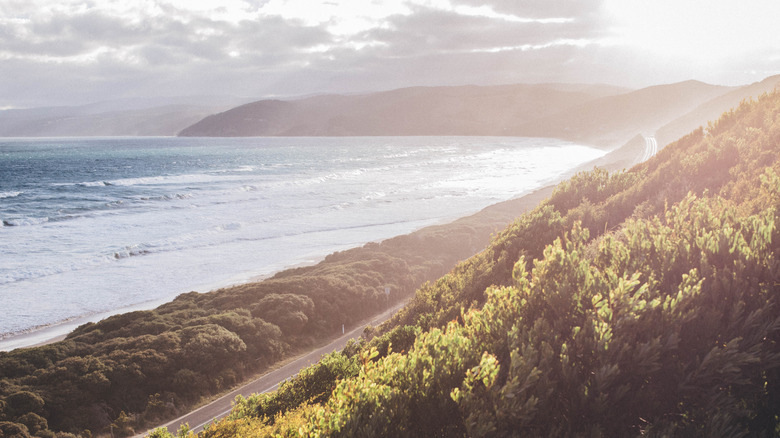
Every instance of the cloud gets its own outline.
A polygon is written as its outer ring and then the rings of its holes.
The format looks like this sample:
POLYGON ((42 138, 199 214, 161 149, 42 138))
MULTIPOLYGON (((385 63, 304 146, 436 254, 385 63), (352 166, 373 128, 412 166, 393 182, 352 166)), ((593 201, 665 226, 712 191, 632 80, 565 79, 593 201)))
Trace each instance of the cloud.
POLYGON ((367 32, 358 36, 366 40, 380 41, 392 57, 404 54, 418 55, 422 53, 449 53, 492 52, 502 48, 537 48, 561 44, 577 40, 582 41, 593 41, 601 35, 601 31, 585 23, 577 21, 557 21, 549 22, 509 20, 476 14, 463 14, 454 9, 448 10, 432 8, 417 8, 413 14, 393 16, 388 19, 387 26, 367 32))
POLYGON ((542 0, 525 0, 521 1, 511 0, 452 0, 454 5, 463 5, 477 7, 487 6, 498 12, 510 14, 520 17, 534 18, 538 19, 553 18, 572 18, 581 19, 585 17, 598 18, 601 14, 602 4, 602 0, 560 0, 556 1, 542 0))
POLYGON ((307 25, 299 20, 253 14, 250 6, 239 15, 216 11, 201 11, 170 4, 140 2, 130 8, 114 7, 115 3, 86 4, 65 2, 46 9, 46 2, 32 3, 19 2, 0 8, 0 65, 6 79, 0 89, 0 101, 22 107, 46 98, 56 104, 79 103, 137 92, 197 94, 206 89, 220 89, 234 93, 253 92, 252 86, 267 71, 277 71, 297 65, 310 49, 331 43, 332 35, 321 27, 307 25), (246 84, 235 84, 237 80, 250 81, 246 84), (192 87, 186 90, 182 84, 192 87))
POLYGON ((91 8, 84 10, 63 10, 41 15, 31 13, 26 19, 6 20, 5 31, 0 34, 2 45, 2 57, 21 59, 46 59, 68 63, 70 57, 77 57, 103 49, 102 53, 124 54, 127 62, 147 62, 154 66, 160 59, 160 54, 167 51, 172 58, 181 60, 182 56, 208 60, 221 61, 232 52, 270 52, 293 51, 326 41, 330 35, 320 29, 308 27, 276 17, 260 17, 252 21, 245 20, 233 23, 164 4, 159 10, 139 9, 126 16, 114 15, 116 11, 91 8))
MULTIPOLYGON (((311 67, 320 73, 318 85, 325 87, 344 89, 350 85, 360 85, 365 90, 417 85, 491 84, 519 82, 545 82, 564 81, 587 82, 586 76, 602 69, 600 64, 605 62, 600 42, 607 34, 598 21, 548 15, 531 18, 516 15, 518 10, 473 8, 463 9, 461 5, 438 1, 411 6, 408 12, 388 15, 379 26, 354 34, 349 41, 353 46, 363 45, 364 49, 335 44, 318 58, 311 57, 311 67)), ((301 71, 290 77, 301 78, 301 71)))
MULTIPOLYGON (((307 0, 226 0, 219 2, 188 0, 5 0, 0 3, 0 66, 5 80, 0 85, 0 107, 51 104, 84 103, 114 96, 221 93, 245 96, 282 95, 379 90, 412 85, 481 84, 519 82, 611 82, 641 85, 704 75, 711 71, 748 70, 771 71, 779 67, 776 46, 745 43, 774 35, 773 15, 750 11, 751 20, 741 20, 742 27, 729 29, 716 41, 737 41, 723 62, 711 68, 718 47, 708 45, 709 57, 687 53, 707 46, 710 19, 685 18, 696 11, 694 0, 687 0, 672 7, 686 14, 664 21, 664 12, 653 3, 630 0, 332 0, 324 3, 307 0), (683 28, 688 21, 700 27, 698 33, 683 28), (741 55, 749 53, 763 56, 761 63, 741 55), (688 34, 702 36, 678 44, 688 34), (745 45, 755 46, 755 51, 742 50, 745 45), (751 37, 746 29, 760 29, 751 37)), ((717 23, 728 23, 728 17, 717 16, 717 23)), ((670 0, 658 0, 670 8, 670 0)))

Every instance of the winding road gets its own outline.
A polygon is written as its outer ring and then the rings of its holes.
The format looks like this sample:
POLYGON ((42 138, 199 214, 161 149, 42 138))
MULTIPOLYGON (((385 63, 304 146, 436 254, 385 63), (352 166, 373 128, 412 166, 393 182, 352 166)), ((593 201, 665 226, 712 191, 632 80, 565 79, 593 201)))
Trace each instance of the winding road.
POLYGON ((646 161, 653 156, 658 153, 658 144, 654 136, 645 136, 644 138, 646 145, 644 153, 641 162, 646 161))
MULTIPOLYGON (((378 325, 385 321, 395 314, 408 301, 404 301, 375 316, 369 321, 365 321, 350 331, 326 345, 303 355, 279 368, 264 375, 249 383, 236 389, 214 401, 163 425, 174 435, 182 424, 188 424, 193 432, 200 432, 207 425, 228 415, 231 410, 233 401, 237 395, 248 396, 255 393, 263 393, 275 390, 282 382, 296 375, 302 369, 317 362, 324 355, 344 348, 349 340, 360 337, 366 325, 378 325)), ((135 435, 135 437, 144 437, 151 433, 153 428, 141 434, 135 435)))

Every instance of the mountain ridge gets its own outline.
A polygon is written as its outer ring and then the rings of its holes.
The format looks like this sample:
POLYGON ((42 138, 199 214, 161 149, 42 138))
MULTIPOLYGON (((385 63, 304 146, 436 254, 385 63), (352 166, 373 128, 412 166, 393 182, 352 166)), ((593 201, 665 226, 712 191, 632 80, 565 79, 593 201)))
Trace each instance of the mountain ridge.
POLYGON ((611 150, 626 144, 638 135, 657 136, 660 147, 717 117, 745 100, 773 90, 780 82, 779 74, 753 84, 727 87, 691 80, 651 86, 636 90, 626 90, 604 85, 560 84, 521 84, 496 86, 410 87, 380 92, 355 95, 321 95, 299 100, 261 100, 209 116, 180 132, 179 136, 330 136, 415 135, 482 135, 544 137, 558 138, 611 150))
POLYGON ((250 103, 206 118, 181 132, 180 136, 288 136, 415 135, 508 135, 516 118, 551 114, 592 99, 624 92, 625 89, 602 85, 538 84, 516 84, 495 86, 413 87, 359 95, 323 95, 295 101, 266 100, 250 103))
MULTIPOLYGON (((355 95, 322 95, 296 100, 267 99, 249 103, 208 117, 182 130, 179 136, 328 136, 421 135, 479 135, 549 137, 584 143, 607 149, 614 149, 642 133, 651 135, 707 102, 712 102, 714 110, 722 112, 733 106, 731 100, 714 100, 725 94, 754 90, 748 86, 728 87, 708 84, 694 79, 677 83, 656 85, 636 90, 628 90, 605 85, 569 84, 522 84, 491 86, 410 87, 393 90, 355 95)), ((691 124, 701 119, 682 120, 678 124, 686 130, 695 129, 691 124)))
POLYGON ((774 75, 757 82, 737 88, 725 94, 703 103, 688 113, 658 129, 656 136, 660 144, 664 145, 677 139, 699 126, 706 126, 708 122, 716 119, 729 108, 736 108, 744 99, 756 98, 765 93, 771 92, 780 87, 780 75, 774 75))
POLYGON ((592 101, 551 116, 530 121, 521 126, 518 131, 526 135, 545 137, 557 137, 576 142, 622 144, 638 134, 652 134, 660 127, 685 114, 702 103, 728 92, 733 88, 707 84, 700 81, 689 80, 676 83, 648 87, 618 95, 606 97, 592 101))

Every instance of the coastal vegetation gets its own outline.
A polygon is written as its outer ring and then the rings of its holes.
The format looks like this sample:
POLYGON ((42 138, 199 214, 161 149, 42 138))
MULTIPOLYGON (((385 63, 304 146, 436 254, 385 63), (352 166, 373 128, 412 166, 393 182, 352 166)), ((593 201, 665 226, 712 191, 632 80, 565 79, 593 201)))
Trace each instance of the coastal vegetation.
POLYGON ((612 175, 598 170, 581 174, 558 186, 551 197, 496 236, 486 250, 464 262, 437 281, 418 289, 412 301, 395 318, 372 332, 373 338, 349 346, 342 352, 331 355, 273 393, 238 399, 231 415, 202 432, 203 437, 256 436, 777 436, 780 432, 780 315, 777 286, 780 275, 780 160, 780 94, 774 93, 743 105, 665 148, 655 158, 626 172, 612 175))
MULTIPOLYGON (((558 186, 551 196, 488 241, 496 225, 480 216, 329 256, 319 265, 285 271, 265 281, 202 294, 188 293, 154 310, 124 314, 78 328, 63 342, 0 354, 0 431, 6 435, 129 434, 140 424, 156 422, 238 382, 288 354, 299 351, 411 294, 411 302, 385 325, 367 330, 364 338, 324 358, 273 393, 238 399, 231 415, 202 432, 203 437, 266 436, 774 436, 780 433, 780 316, 777 288, 780 275, 780 92, 748 102, 664 148, 656 157, 627 171, 611 174, 603 170, 584 171, 558 186)), ((154 436, 171 435, 159 429, 154 436)))
POLYGON ((86 436, 101 433, 127 435, 169 419, 263 371, 276 362, 312 348, 342 333, 342 325, 350 329, 369 317, 408 298, 421 283, 442 276, 459 261, 467 258, 488 244, 490 234, 508 223, 512 214, 508 211, 461 219, 451 224, 428 227, 417 232, 330 255, 318 265, 285 270, 263 281, 241 285, 203 294, 193 291, 153 310, 125 313, 76 328, 63 342, 0 353, 0 435, 52 436, 56 432, 86 436))

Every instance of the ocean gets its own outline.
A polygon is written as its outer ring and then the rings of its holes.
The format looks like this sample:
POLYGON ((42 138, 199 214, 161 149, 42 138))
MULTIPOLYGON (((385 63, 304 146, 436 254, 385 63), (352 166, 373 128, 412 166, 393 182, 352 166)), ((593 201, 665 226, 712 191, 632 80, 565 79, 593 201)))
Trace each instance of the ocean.
POLYGON ((294 265, 316 262, 328 254, 468 215, 496 202, 518 196, 555 181, 573 167, 603 155, 605 151, 553 139, 497 137, 212 138, 165 138, 0 139, 0 309, 0 349, 7 350, 42 341, 28 333, 63 334, 79 324, 130 309, 151 308, 190 290, 203 292, 255 279, 294 265))

